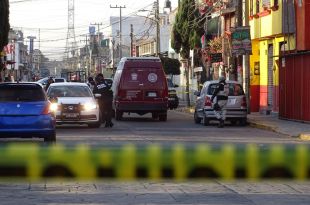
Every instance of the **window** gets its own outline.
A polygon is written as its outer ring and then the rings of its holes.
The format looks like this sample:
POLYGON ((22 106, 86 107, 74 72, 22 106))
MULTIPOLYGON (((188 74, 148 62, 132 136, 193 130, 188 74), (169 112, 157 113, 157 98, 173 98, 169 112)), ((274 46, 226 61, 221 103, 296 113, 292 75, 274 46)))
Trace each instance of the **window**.
MULTIPOLYGON (((232 83, 228 83, 229 89, 229 94, 227 95, 232 96, 239 96, 244 95, 244 92, 242 86, 240 84, 232 83)), ((214 91, 218 86, 218 84, 211 84, 208 89, 208 95, 212 95, 214 92, 214 91)))
POLYGON ((256 14, 260 12, 260 0, 256 0, 256 14))
POLYGON ((253 16, 253 0, 250 0, 250 16, 253 16))
POLYGON ((9 86, 4 86, 0 88, 0 102, 25 102, 40 101, 44 101, 46 100, 44 92, 42 88, 38 86, 9 86))
POLYGON ((48 96, 51 97, 55 98, 56 97, 92 97, 92 95, 88 87, 84 86, 55 86, 50 88, 48 92, 48 96))

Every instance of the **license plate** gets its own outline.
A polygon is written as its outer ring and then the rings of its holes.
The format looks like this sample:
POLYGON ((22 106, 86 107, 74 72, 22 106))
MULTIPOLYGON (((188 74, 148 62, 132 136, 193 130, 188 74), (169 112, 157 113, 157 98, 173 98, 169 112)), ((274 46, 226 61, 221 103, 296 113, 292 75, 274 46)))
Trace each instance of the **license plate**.
POLYGON ((63 115, 67 118, 77 118, 79 114, 77 113, 64 113, 63 115))
POLYGON ((228 99, 228 105, 235 105, 236 101, 236 99, 228 99))
POLYGON ((172 101, 176 99, 174 98, 168 98, 168 100, 172 101))
POLYGON ((157 97, 157 96, 156 92, 149 92, 148 95, 148 97, 157 97))

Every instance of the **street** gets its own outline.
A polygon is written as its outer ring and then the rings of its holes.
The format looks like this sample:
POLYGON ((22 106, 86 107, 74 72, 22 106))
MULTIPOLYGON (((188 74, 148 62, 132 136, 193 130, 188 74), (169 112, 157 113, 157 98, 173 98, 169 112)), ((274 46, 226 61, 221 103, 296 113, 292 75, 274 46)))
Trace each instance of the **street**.
POLYGON ((130 143, 132 143, 140 145, 154 143, 159 143, 163 145, 170 145, 176 143, 184 143, 188 144, 199 143, 203 143, 220 144, 227 143, 242 144, 247 143, 268 144, 272 143, 287 144, 305 143, 302 141, 275 133, 250 127, 234 126, 228 125, 223 129, 219 129, 216 122, 207 127, 201 125, 194 124, 193 115, 176 111, 168 111, 168 122, 161 122, 151 119, 151 115, 147 115, 141 116, 133 114, 131 115, 124 115, 124 121, 116 121, 113 128, 105 128, 102 126, 98 129, 89 129, 85 126, 73 126, 63 125, 58 127, 57 132, 57 141, 68 145, 72 145, 78 143, 85 143, 89 145, 94 145, 115 146, 130 143))
MULTIPOLYGON (((248 182, 244 181, 220 181, 212 178, 210 181, 188 181, 182 182, 160 181, 146 181, 124 182, 109 181, 81 182, 61 182, 21 183, 2 182, 0 186, 1 192, 0 196, 1 204, 99 204, 224 204, 244 204, 248 205, 261 204, 307 204, 310 200, 310 182, 280 181, 248 182)), ((182 143, 188 146, 198 143, 209 143, 217 146, 226 143, 240 144, 253 143, 265 146, 271 143, 286 144, 295 144, 306 143, 297 139, 264 130, 248 127, 226 125, 224 129, 218 129, 216 123, 207 127, 201 125, 197 125, 193 122, 192 115, 175 111, 168 111, 168 122, 160 122, 152 120, 150 115, 143 116, 133 115, 124 115, 124 120, 115 122, 115 127, 109 128, 90 129, 85 126, 74 126, 62 125, 57 128, 57 143, 73 146, 80 143, 88 144, 93 147, 99 146, 116 147, 130 143, 137 145, 148 145, 152 143, 158 143, 162 145, 170 145, 176 143, 182 143)), ((2 142, 11 142, 16 140, 8 139, 3 139, 2 142)), ((18 139, 18 143, 30 140, 18 139)), ((31 139, 33 141, 41 143, 41 140, 31 139)))

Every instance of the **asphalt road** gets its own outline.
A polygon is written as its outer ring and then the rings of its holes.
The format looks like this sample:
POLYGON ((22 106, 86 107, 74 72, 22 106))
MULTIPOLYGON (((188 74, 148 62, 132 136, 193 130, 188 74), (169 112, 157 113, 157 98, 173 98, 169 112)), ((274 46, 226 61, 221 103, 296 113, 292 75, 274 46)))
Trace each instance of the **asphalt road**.
MULTIPOLYGON (((22 183, 5 181, 0 182, 0 204, 21 204, 25 205, 40 204, 122 204, 187 204, 234 205, 305 205, 310 203, 310 182, 284 181, 266 181, 258 182, 236 181, 219 181, 214 179, 209 181, 201 181, 175 182, 163 181, 157 182, 147 181, 125 182, 110 181, 80 182, 68 182, 62 181, 34 183, 22 183)), ((125 115, 123 121, 115 122, 114 128, 108 128, 90 129, 83 125, 73 126, 64 125, 57 128, 57 143, 73 146, 82 143, 92 146, 119 146, 130 143, 138 145, 147 145, 153 143, 158 143, 164 145, 170 145, 176 143, 182 143, 189 146, 199 143, 208 143, 214 145, 220 145, 226 143, 241 144, 256 143, 263 147, 271 143, 284 144, 295 144, 306 143, 297 139, 271 132, 254 128, 228 125, 222 129, 217 128, 216 124, 207 127, 195 124, 192 115, 175 111, 169 111, 167 123, 152 120, 150 115, 143 116, 133 115, 125 115)), ((33 139, 29 140, 19 139, 1 139, 1 143, 33 141, 41 144, 42 140, 33 139)))
POLYGON ((73 126, 63 125, 58 127, 57 134, 57 138, 58 142, 68 145, 72 145, 78 143, 83 143, 95 146, 101 145, 108 146, 117 146, 129 143, 133 143, 139 145, 143 145, 153 143, 159 143, 163 145, 170 145, 176 143, 182 143, 188 145, 199 143, 220 144, 227 143, 240 144, 255 143, 263 145, 272 143, 287 144, 293 144, 304 143, 301 140, 272 132, 253 128, 248 126, 244 127, 236 125, 234 126, 228 124, 222 129, 218 128, 216 122, 206 127, 201 124, 195 124, 193 120, 193 116, 189 114, 176 111, 168 111, 168 122, 161 122, 151 119, 151 115, 147 115, 141 116, 133 114, 129 115, 124 115, 124 119, 121 121, 114 121, 114 128, 105 128, 102 126, 98 129, 90 129, 85 126, 73 126))

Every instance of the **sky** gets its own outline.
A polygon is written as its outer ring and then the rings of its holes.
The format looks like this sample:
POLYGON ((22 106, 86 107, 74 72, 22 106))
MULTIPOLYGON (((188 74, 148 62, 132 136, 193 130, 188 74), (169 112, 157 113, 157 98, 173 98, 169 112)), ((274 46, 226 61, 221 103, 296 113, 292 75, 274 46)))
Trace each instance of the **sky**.
MULTIPOLYGON (((12 28, 22 30, 25 38, 28 36, 35 36, 36 38, 34 46, 34 49, 40 49, 47 58, 52 59, 61 59, 65 50, 68 22, 68 0, 9 0, 10 4, 10 24, 12 28)), ((127 6, 122 11, 123 16, 131 16, 140 9, 144 9, 151 10, 154 0, 75 0, 75 30, 76 40, 80 48, 86 43, 80 41, 86 39, 82 35, 88 34, 88 28, 91 23, 103 23, 100 27, 104 34, 110 27, 109 16, 119 16, 119 9, 113 9, 109 6, 127 6)), ((172 4, 172 8, 176 8, 178 0, 170 0, 172 4)), ((162 12, 165 0, 159 0, 160 9, 162 12)), ((27 40, 26 42, 27 46, 29 43, 27 40)), ((143 15, 143 13, 139 13, 139 15, 143 15)))

